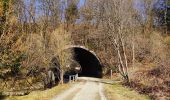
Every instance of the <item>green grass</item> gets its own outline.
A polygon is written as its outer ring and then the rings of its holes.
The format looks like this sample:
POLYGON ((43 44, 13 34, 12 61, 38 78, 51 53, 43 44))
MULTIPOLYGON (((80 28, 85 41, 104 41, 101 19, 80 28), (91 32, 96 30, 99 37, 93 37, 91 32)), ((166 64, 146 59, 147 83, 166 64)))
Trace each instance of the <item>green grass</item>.
POLYGON ((62 92, 70 87, 70 84, 63 84, 65 85, 61 85, 54 87, 54 88, 43 91, 38 91, 32 92, 28 95, 24 96, 15 96, 6 98, 5 100, 49 100, 56 96, 58 94, 62 92))
POLYGON ((123 86, 118 83, 114 83, 113 85, 107 85, 109 84, 105 85, 105 93, 107 94, 105 94, 108 100, 150 100, 149 96, 144 95, 140 94, 137 92, 129 88, 127 88, 123 86))

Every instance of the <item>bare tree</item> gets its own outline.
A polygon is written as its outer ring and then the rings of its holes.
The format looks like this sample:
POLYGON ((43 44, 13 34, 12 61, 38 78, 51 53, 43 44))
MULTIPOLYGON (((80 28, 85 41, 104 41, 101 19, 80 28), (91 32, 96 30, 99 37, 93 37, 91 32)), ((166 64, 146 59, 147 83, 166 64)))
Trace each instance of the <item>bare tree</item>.
MULTIPOLYGON (((136 17, 137 15, 137 11, 134 9, 133 4, 133 0, 127 1, 120 0, 114 1, 108 0, 110 1, 99 1, 97 2, 103 4, 99 6, 99 12, 102 14, 99 14, 101 21, 98 28, 101 29, 99 28, 103 29, 103 31, 105 35, 105 39, 109 39, 111 43, 113 52, 117 52, 117 59, 119 64, 117 65, 119 70, 119 73, 122 75, 126 82, 129 82, 128 69, 129 65, 128 64, 131 62, 134 62, 135 58, 135 46, 134 48, 135 35, 134 37, 135 32, 140 31, 135 29, 138 25, 136 17), (131 48, 133 57, 132 56, 132 60, 131 57, 128 53, 130 51, 126 50, 130 47, 131 48), (130 62, 129 61, 131 58, 130 62)), ((107 40, 106 42, 109 44, 107 40)))

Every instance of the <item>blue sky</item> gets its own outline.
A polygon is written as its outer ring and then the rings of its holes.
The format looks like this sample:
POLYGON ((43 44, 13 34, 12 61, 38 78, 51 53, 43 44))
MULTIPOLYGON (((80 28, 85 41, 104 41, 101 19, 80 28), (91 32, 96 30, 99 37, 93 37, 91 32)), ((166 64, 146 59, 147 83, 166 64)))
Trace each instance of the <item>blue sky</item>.
MULTIPOLYGON (((134 6, 137 10, 138 9, 139 12, 141 12, 141 15, 144 19, 146 15, 145 16, 145 11, 144 7, 142 3, 142 0, 134 0, 135 2, 134 1, 134 6)), ((78 4, 78 8, 82 7, 85 3, 87 1, 85 0, 80 0, 78 4)), ((27 8, 28 7, 30 0, 24 0, 26 4, 27 8)), ((41 15, 41 10, 40 12, 37 8, 36 13, 36 15, 40 15, 39 14, 41 15)), ((37 1, 36 3, 37 7, 39 5, 38 0, 34 0, 37 1)), ((165 0, 161 0, 159 1, 163 1, 165 0)), ((155 1, 156 1, 157 0, 155 0, 155 1)), ((160 7, 159 6, 159 8, 160 8, 160 7)), ((29 15, 29 14, 28 13, 28 15, 29 15)))
POLYGON ((85 2, 85 0, 80 0, 78 6, 79 7, 83 6, 85 2))

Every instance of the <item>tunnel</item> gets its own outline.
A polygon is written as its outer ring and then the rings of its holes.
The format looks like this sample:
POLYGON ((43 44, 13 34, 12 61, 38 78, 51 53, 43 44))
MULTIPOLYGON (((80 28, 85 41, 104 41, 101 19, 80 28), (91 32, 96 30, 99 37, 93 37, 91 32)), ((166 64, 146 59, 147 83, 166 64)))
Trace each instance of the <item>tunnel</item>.
POLYGON ((74 55, 73 59, 79 63, 81 67, 81 73, 80 71, 79 76, 89 77, 93 77, 100 78, 102 77, 102 67, 99 60, 94 53, 91 52, 83 48, 78 47, 75 47, 71 48, 74 53, 74 55))

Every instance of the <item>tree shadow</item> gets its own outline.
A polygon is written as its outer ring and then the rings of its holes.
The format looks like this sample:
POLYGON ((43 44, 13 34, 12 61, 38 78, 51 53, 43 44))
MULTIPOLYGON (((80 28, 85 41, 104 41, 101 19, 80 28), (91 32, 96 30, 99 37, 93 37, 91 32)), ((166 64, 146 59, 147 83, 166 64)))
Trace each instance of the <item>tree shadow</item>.
POLYGON ((3 100, 7 97, 5 96, 4 96, 0 91, 0 100, 3 100))

